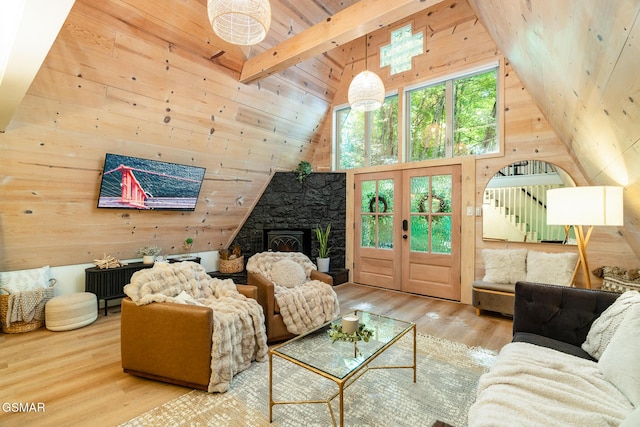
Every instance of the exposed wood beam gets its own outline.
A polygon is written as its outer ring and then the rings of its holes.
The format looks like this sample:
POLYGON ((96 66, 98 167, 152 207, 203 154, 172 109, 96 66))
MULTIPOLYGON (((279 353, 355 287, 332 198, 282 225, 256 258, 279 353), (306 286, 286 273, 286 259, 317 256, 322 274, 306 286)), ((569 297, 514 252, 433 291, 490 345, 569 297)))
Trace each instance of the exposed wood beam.
POLYGON ((49 0, 25 0, 19 1, 13 0, 0 6, 1 17, 0 40, 0 132, 4 132, 15 112, 18 108, 50 49, 68 15, 75 0, 63 0, 53 2, 49 0))
POLYGON ((337 13, 326 20, 315 25, 257 56, 245 62, 243 68, 240 79, 241 83, 250 83, 309 59, 378 29, 391 24, 443 1, 444 0, 396 0, 392 2, 387 0, 360 0, 359 2, 337 13))

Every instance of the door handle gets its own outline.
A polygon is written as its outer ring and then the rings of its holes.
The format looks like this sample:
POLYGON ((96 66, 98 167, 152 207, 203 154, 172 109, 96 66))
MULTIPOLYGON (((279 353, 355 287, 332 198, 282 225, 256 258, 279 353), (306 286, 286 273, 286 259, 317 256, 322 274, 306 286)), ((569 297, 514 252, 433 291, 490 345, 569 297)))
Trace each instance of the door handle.
POLYGON ((403 220, 402 225, 402 227, 403 231, 407 231, 408 229, 408 222, 407 220, 403 220))

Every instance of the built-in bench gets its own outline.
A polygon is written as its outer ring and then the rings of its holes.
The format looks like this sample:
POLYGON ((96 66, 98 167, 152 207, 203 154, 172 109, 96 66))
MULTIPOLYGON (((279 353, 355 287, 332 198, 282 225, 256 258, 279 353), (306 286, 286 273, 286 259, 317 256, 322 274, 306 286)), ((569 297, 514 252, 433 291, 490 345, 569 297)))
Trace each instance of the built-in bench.
POLYGON ((472 303, 476 310, 476 314, 480 315, 482 310, 497 312, 506 315, 512 316, 514 312, 514 304, 515 284, 510 284, 492 283, 479 280, 473 281, 472 298, 472 303))
POLYGON ((482 249, 485 272, 484 278, 473 282, 472 291, 472 303, 476 310, 476 314, 480 315, 482 310, 495 312, 510 316, 514 314, 515 283, 519 281, 570 286, 574 271, 578 258, 577 253, 550 253, 520 249, 482 249))

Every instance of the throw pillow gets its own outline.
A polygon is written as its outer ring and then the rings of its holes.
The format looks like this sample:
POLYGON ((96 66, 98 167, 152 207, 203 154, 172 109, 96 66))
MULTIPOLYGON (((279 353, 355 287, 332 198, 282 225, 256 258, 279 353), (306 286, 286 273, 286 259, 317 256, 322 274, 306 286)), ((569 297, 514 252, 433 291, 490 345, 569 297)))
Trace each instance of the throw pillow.
POLYGON ((526 276, 526 263, 527 249, 482 249, 482 255, 484 262, 485 273, 483 281, 489 283, 514 284, 518 281, 524 280, 526 276))
POLYGON ((570 286, 574 270, 578 260, 578 253, 551 253, 531 251, 527 254, 527 266, 526 281, 536 283, 540 283, 566 286, 570 286))
POLYGON ((271 279, 275 284, 291 288, 305 283, 307 278, 303 267, 295 261, 287 259, 283 259, 272 265, 270 276, 271 279))
POLYGON ((620 425, 619 427, 635 427, 640 426, 640 406, 637 406, 636 409, 631 412, 620 425))
POLYGON ((635 407, 640 406, 640 364, 637 357, 640 352, 640 341, 638 338, 638 331, 640 331, 640 305, 636 304, 630 308, 612 338, 609 344, 604 351, 598 363, 598 368, 605 378, 609 381, 624 394, 635 407))
POLYGON ((6 293, 12 294, 13 293, 40 288, 46 288, 50 286, 50 267, 48 266, 38 268, 5 272, 0 272, 0 289, 6 293))
POLYGON ((592 324, 585 341, 581 347, 596 360, 600 358, 623 320, 629 309, 635 305, 640 305, 640 292, 636 291, 628 291, 619 296, 592 324))

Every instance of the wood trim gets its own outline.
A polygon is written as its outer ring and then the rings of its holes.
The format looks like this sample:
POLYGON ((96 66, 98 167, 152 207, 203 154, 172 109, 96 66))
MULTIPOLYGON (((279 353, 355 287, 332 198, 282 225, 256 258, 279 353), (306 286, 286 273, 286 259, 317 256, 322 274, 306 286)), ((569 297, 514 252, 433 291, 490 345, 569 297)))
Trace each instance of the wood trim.
POLYGON ((473 288, 473 292, 477 292, 493 294, 507 296, 513 296, 516 294, 513 292, 498 291, 492 290, 476 288, 473 288))
POLYGON ((244 63, 239 81, 246 84, 251 83, 307 60, 383 27, 442 2, 444 0, 397 0, 393 2, 382 0, 362 0, 315 25, 244 63))

